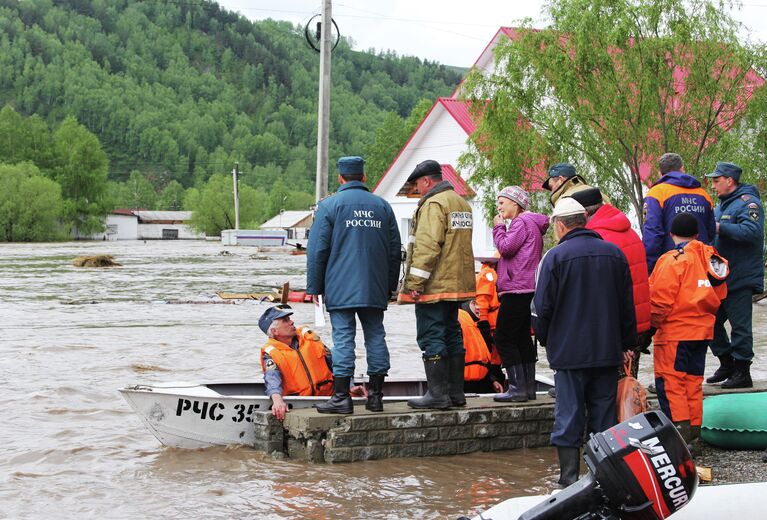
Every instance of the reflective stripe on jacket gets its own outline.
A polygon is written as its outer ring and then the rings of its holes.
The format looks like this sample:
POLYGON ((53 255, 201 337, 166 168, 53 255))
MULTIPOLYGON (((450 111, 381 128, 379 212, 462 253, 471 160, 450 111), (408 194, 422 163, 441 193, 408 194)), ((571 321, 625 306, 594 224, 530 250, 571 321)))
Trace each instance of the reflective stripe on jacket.
POLYGON ((261 359, 262 369, 265 373, 265 368, 263 360, 264 353, 268 354, 277 366, 281 373, 283 385, 283 395, 312 396, 328 396, 333 394, 333 377, 326 360, 326 350, 318 336, 311 330, 303 331, 298 328, 299 348, 295 349, 270 337, 261 350, 261 359))
POLYGON ((420 199, 412 220, 407 252, 408 250, 404 279, 398 299, 399 303, 416 303, 410 295, 410 291, 417 291, 422 294, 417 303, 431 303, 439 301, 463 301, 472 299, 475 295, 474 259, 472 245, 473 216, 471 208, 465 200, 457 194, 448 182, 443 181, 435 186, 420 199))
POLYGON ((490 354, 486 344, 473 318, 464 309, 459 309, 458 313, 458 317, 462 332, 465 351, 465 358, 464 381, 478 381, 484 379, 489 373, 488 366, 490 363, 490 354))
POLYGON ((716 314, 722 301, 727 296, 727 284, 723 282, 728 273, 727 261, 722 258, 712 246, 708 246, 697 240, 693 240, 663 254, 660 258, 650 278, 651 296, 651 318, 652 326, 658 329, 654 337, 655 342, 706 340, 712 339, 716 314), (716 267, 712 267, 712 258, 716 267))

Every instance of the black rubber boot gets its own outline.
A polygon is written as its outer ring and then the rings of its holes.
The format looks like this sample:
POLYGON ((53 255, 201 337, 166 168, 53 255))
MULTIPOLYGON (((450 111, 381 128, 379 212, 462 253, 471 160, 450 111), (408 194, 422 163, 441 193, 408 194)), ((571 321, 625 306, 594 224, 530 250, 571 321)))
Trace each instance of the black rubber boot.
POLYGON ((330 400, 322 404, 316 406, 318 413, 341 414, 353 414, 353 403, 349 391, 350 389, 351 377, 346 376, 344 377, 334 377, 334 393, 330 400))
POLYGON ((422 397, 408 400, 407 404, 412 408, 446 409, 450 407, 451 403, 448 392, 449 384, 449 363, 448 359, 441 356, 435 356, 431 358, 424 358, 424 365, 428 387, 426 394, 422 397))
POLYGON ((369 376, 368 393, 367 401, 365 407, 367 410, 375 412, 383 412, 383 387, 385 376, 385 374, 372 374, 369 376))
POLYGON ((528 400, 536 400, 537 396, 536 393, 537 385, 535 377, 536 370, 536 366, 535 362, 533 362, 524 364, 525 375, 526 381, 526 386, 527 396, 528 400))
POLYGON ((679 432, 686 445, 690 443, 692 439, 691 429, 689 420, 684 421, 678 421, 673 423, 679 432))
POLYGON ((732 375, 722 383, 721 388, 726 389, 749 388, 754 387, 750 373, 750 369, 751 361, 734 360, 734 369, 732 375))
POLYGON ((578 481, 580 466, 580 448, 562 447, 557 447, 557 451, 560 469, 560 476, 558 483, 563 487, 567 487, 578 481))
POLYGON ((448 358, 449 364, 449 397, 451 402, 451 406, 456 407, 462 407, 466 405, 466 400, 464 392, 464 378, 465 358, 462 354, 458 356, 451 356, 448 358))
POLYGON ((728 379, 733 374, 734 368, 734 359, 731 354, 726 354, 717 358, 720 360, 720 366, 713 375, 706 379, 706 383, 713 384, 722 382, 728 379))
POLYGON ((506 367, 509 381, 508 388, 505 392, 494 396, 494 401, 501 402, 525 402, 528 400, 524 364, 517 364, 506 367))

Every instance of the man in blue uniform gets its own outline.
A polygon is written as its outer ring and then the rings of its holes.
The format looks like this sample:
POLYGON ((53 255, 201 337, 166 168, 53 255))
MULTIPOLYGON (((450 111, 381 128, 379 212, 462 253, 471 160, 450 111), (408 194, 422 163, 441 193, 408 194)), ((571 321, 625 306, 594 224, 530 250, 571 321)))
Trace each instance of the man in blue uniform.
POLYGON ((401 252, 400 234, 392 208, 385 200, 369 192, 365 184, 364 161, 361 157, 342 157, 337 162, 339 187, 337 193, 319 202, 307 246, 307 294, 324 295, 332 326, 334 393, 329 401, 317 407, 319 412, 348 414, 353 412, 349 389, 355 366, 355 345, 356 317, 360 320, 364 334, 369 378, 367 410, 382 411, 383 381, 390 367, 383 320, 389 299, 397 289, 401 252))
POLYGON ((560 467, 560 484, 565 487, 577 481, 580 463, 580 449, 585 425, 589 432, 601 432, 617 423, 616 406, 618 367, 623 363, 624 353, 636 344, 636 325, 631 274, 626 258, 618 247, 602 239, 595 231, 584 229, 587 221, 584 207, 571 197, 563 197, 557 202, 551 218, 559 243, 544 256, 539 267, 533 305, 533 327, 540 343, 546 347, 547 358, 555 374, 556 397, 554 426, 550 441, 557 449, 560 467))
POLYGON ((707 379, 707 383, 722 383, 722 388, 748 388, 753 386, 749 368, 753 357, 752 311, 752 294, 764 291, 764 212, 758 189, 752 185, 739 183, 742 169, 733 163, 719 162, 713 173, 706 175, 711 178, 712 186, 720 201, 715 210, 716 234, 714 245, 720 254, 728 260, 731 273, 727 279, 728 294, 718 310, 714 331, 714 339, 711 345, 712 352, 719 358, 721 365, 713 375, 707 379), (732 330, 729 339, 724 326, 724 321, 729 321, 732 330))
POLYGON ((670 235, 671 222, 678 213, 688 213, 693 215, 698 223, 698 240, 709 246, 714 237, 715 227, 713 212, 713 203, 709 195, 696 178, 683 172, 683 160, 677 153, 665 153, 659 160, 659 168, 661 176, 650 189, 644 199, 644 223, 642 231, 642 239, 647 258, 648 270, 651 274, 655 264, 662 254, 674 248, 674 243, 670 235))

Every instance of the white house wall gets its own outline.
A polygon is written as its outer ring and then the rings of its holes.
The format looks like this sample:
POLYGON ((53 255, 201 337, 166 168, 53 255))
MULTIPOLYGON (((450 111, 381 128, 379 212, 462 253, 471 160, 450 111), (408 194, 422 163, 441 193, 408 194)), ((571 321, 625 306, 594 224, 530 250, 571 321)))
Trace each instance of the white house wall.
POLYGON ((138 238, 145 240, 156 240, 163 239, 163 229, 173 229, 178 230, 178 239, 203 239, 204 235, 195 232, 185 224, 138 224, 138 238))
MULTIPOLYGON (((391 204, 397 219, 403 244, 406 244, 409 232, 409 223, 420 199, 396 196, 400 189, 417 164, 430 158, 441 164, 449 164, 456 168, 459 156, 467 150, 467 133, 445 109, 443 105, 438 103, 399 156, 374 192, 387 200, 391 204)), ((474 215, 473 247, 476 255, 482 254, 492 247, 491 229, 486 225, 485 213, 480 200, 470 201, 474 215)), ((464 179, 468 177, 468 172, 461 172, 464 179)))
POLYGON ((108 241, 123 240, 136 240, 138 237, 138 221, 137 217, 133 215, 109 214, 106 218, 104 231, 92 235, 88 238, 95 240, 104 240, 108 241))

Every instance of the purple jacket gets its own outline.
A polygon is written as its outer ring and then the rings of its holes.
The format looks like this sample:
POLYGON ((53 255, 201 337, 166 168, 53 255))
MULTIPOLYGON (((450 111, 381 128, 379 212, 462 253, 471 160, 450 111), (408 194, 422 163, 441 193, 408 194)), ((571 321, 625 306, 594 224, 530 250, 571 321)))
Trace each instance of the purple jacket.
POLYGON ((532 293, 535 289, 535 272, 542 255, 543 241, 543 236, 549 225, 549 219, 544 215, 526 211, 511 221, 508 230, 504 224, 495 225, 493 229, 494 244, 500 255, 497 270, 498 277, 497 290, 499 295, 506 293, 532 293))

